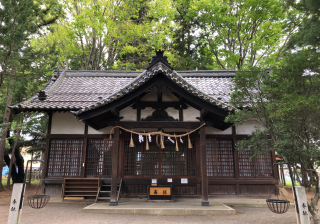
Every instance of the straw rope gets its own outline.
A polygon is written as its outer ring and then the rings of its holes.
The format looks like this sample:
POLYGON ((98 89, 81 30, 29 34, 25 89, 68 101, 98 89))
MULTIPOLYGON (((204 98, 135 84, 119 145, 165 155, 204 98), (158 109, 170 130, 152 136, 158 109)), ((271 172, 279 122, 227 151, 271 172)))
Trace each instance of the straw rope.
POLYGON ((114 126, 111 130, 110 135, 110 139, 112 139, 112 133, 115 128, 119 128, 126 131, 131 133, 134 134, 145 136, 152 135, 159 135, 168 137, 172 137, 177 138, 187 136, 192 133, 198 130, 203 127, 207 123, 204 123, 197 128, 191 131, 184 134, 179 135, 175 135, 167 134, 161 131, 145 133, 141 133, 137 132, 124 128, 120 126, 114 126))

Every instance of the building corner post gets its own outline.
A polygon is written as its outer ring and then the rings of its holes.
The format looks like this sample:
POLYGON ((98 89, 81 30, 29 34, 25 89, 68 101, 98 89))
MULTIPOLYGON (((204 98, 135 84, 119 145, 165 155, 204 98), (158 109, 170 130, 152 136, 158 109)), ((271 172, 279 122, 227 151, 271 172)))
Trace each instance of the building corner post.
MULTIPOLYGON (((207 173, 206 154, 206 141, 205 126, 203 126, 200 130, 200 151, 201 169, 202 187, 202 199, 201 206, 209 206, 208 193, 208 182, 207 173)), ((203 123, 202 121, 201 123, 203 123)))
MULTIPOLYGON (((111 195, 110 202, 109 206, 117 206, 118 204, 117 195, 117 191, 118 173, 118 162, 119 152, 118 154, 119 148, 119 138, 120 132, 119 128, 115 128, 114 131, 114 142, 113 146, 114 146, 113 150, 112 165, 112 169, 111 188, 111 195)), ((118 126, 118 122, 115 122, 114 126, 118 126)))

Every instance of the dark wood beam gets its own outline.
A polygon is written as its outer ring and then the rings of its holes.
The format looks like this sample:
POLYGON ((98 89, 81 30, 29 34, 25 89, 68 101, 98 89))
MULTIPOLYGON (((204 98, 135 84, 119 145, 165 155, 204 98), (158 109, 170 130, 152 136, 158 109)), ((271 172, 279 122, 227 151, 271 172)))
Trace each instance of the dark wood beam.
POLYGON ((204 206, 209 206, 208 193, 208 183, 207 172, 206 153, 206 142, 205 127, 202 127, 200 130, 200 156, 201 162, 202 186, 202 201, 201 205, 204 206))
MULTIPOLYGON (((117 191, 118 173, 118 169, 119 145, 119 138, 120 132, 119 128, 115 128, 114 131, 114 140, 113 149, 112 166, 112 170, 111 189, 111 193, 110 206, 116 206, 118 205, 117 196, 117 191)), ((119 125, 117 123, 116 121, 115 125, 119 125)))
POLYGON ((200 122, 190 122, 170 121, 158 121, 160 122, 154 121, 142 121, 138 122, 124 121, 120 121, 119 123, 122 127, 130 129, 135 128, 179 128, 185 128, 192 129, 196 128, 200 126, 200 122))
POLYGON ((111 108, 111 112, 115 117, 119 117, 119 110, 117 108, 113 108, 112 110, 111 108))
POLYGON ((164 102, 146 101, 141 101, 132 105, 132 108, 135 109, 145 109, 146 107, 150 107, 154 109, 163 108, 163 109, 167 109, 169 107, 174 107, 176 109, 181 109, 179 108, 186 109, 189 107, 184 103, 178 102, 164 102))

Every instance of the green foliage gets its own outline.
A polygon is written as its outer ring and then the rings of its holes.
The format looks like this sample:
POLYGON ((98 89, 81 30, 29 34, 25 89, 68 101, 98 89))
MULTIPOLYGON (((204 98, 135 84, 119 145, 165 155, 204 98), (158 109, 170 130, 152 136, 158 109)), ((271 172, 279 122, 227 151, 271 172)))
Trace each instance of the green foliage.
POLYGON ((89 1, 64 1, 64 11, 68 15, 68 19, 60 20, 59 23, 51 27, 51 32, 45 36, 35 39, 33 45, 43 49, 47 50, 51 47, 55 48, 59 64, 62 69, 89 70, 113 69, 128 70, 142 69, 146 67, 155 49, 166 47, 168 41, 166 38, 170 37, 172 15, 173 17, 173 11, 170 0, 160 1, 147 1, 143 0, 135 1, 125 1, 121 2, 106 0, 98 0, 93 2, 89 1))
POLYGON ((320 161, 320 137, 319 133, 320 129, 320 91, 319 60, 314 60, 314 52, 310 51, 303 51, 295 54, 287 55, 282 66, 274 69, 269 74, 264 70, 253 68, 248 71, 238 72, 234 81, 234 91, 231 102, 236 108, 247 107, 249 109, 239 110, 228 116, 227 121, 239 124, 249 119, 255 120, 262 126, 262 131, 258 129, 252 134, 250 139, 242 141, 238 144, 239 150, 250 150, 257 154, 261 154, 265 150, 265 146, 272 150, 276 151, 284 160, 293 163, 291 164, 299 163, 306 169, 314 169, 314 162, 320 161))
POLYGON ((282 53, 288 37, 292 32, 296 25, 288 22, 286 17, 290 14, 295 14, 294 10, 289 11, 283 9, 282 1, 276 0, 253 0, 249 1, 245 0, 230 0, 226 1, 220 0, 216 1, 207 0, 193 1, 192 9, 189 12, 189 21, 199 20, 198 41, 201 51, 207 58, 211 58, 212 62, 207 65, 207 69, 229 69, 233 67, 240 69, 246 69, 250 66, 255 66, 259 65, 268 66, 272 65, 278 60, 282 53))

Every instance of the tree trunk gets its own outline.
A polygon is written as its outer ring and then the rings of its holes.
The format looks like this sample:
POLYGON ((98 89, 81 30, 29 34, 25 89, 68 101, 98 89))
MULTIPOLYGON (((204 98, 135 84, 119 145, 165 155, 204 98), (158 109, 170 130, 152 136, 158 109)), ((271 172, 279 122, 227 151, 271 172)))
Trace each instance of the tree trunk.
MULTIPOLYGON (((1 134, 0 145, 0 191, 3 191, 4 189, 2 183, 2 170, 4 157, 5 149, 5 145, 7 136, 8 120, 9 122, 10 113, 10 109, 7 107, 5 109, 5 110, 4 114, 2 132, 1 134)), ((12 103, 12 97, 13 97, 11 89, 9 89, 7 96, 6 106, 12 106, 11 105, 12 103)), ((13 66, 11 73, 14 76, 16 72, 16 68, 14 67, 13 66)), ((11 81, 12 83, 13 81, 13 77, 11 81)))
POLYGON ((14 144, 11 155, 11 158, 9 166, 9 171, 7 185, 7 187, 10 191, 10 183, 12 167, 13 163, 15 159, 15 153, 17 145, 20 135, 20 126, 19 128, 20 122, 20 118, 18 115, 17 119, 16 136, 14 144))
POLYGON ((311 202, 308 207, 309 208, 309 212, 311 213, 313 221, 314 221, 314 224, 320 224, 320 221, 318 215, 318 202, 320 198, 320 193, 316 193, 314 198, 311 199, 311 202))

